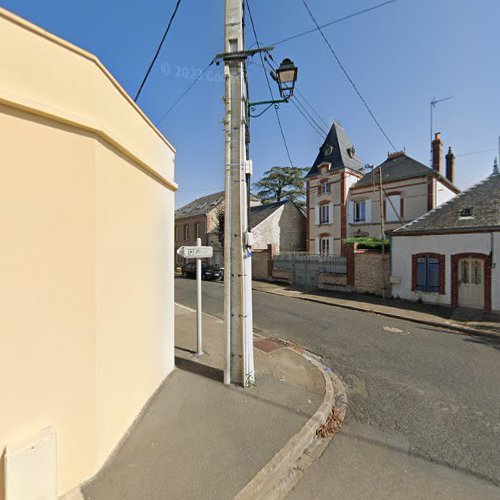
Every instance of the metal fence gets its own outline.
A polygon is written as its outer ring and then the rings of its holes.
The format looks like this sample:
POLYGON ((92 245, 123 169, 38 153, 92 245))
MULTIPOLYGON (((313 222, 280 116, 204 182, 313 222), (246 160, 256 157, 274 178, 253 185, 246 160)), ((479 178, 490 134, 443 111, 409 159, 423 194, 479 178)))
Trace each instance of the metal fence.
POLYGON ((289 253, 282 253, 274 257, 273 268, 274 271, 286 271, 290 276, 292 283, 300 286, 313 287, 317 287, 318 283, 318 277, 320 273, 347 274, 347 258, 343 256, 331 256, 317 255, 295 252, 289 253))

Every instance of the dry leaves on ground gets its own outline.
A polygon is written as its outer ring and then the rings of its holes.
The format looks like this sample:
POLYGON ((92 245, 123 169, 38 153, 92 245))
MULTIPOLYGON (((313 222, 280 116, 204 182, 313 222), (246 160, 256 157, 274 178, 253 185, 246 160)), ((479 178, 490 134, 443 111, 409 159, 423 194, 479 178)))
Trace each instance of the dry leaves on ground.
POLYGON ((339 409, 333 408, 325 423, 316 430, 316 435, 323 438, 327 438, 332 436, 339 431, 342 424, 341 413, 339 409))

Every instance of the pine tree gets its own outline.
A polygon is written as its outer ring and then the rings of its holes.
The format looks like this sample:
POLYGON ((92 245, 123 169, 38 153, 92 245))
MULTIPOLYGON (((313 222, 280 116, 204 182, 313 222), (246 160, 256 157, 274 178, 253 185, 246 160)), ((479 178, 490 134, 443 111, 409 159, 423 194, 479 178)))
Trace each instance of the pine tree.
POLYGON ((281 167, 275 166, 265 172, 263 176, 258 182, 254 183, 253 190, 255 196, 260 199, 263 204, 278 202, 289 199, 295 203, 301 210, 305 205, 305 199, 306 191, 304 177, 304 172, 308 170, 307 168, 293 167, 281 167))

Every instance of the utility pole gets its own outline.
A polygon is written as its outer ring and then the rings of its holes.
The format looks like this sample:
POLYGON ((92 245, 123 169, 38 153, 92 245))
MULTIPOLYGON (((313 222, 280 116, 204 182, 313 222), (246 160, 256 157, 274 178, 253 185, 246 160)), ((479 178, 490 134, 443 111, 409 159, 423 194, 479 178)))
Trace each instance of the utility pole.
POLYGON ((233 383, 245 386, 251 385, 254 381, 252 305, 251 284, 251 236, 248 231, 247 186, 249 179, 249 163, 246 157, 247 99, 246 70, 246 61, 247 55, 244 51, 244 13, 243 0, 225 0, 225 37, 224 60, 225 90, 225 216, 224 261, 225 298, 224 311, 226 330, 226 349, 224 379, 225 384, 233 383))
MULTIPOLYGON (((382 261, 385 261, 385 221, 384 204, 383 197, 382 174, 382 168, 383 167, 379 166, 379 196, 380 218, 381 233, 382 247, 382 261)), ((383 270, 382 272, 383 283, 382 290, 382 295, 385 299, 386 286, 385 281, 385 275, 383 270)))

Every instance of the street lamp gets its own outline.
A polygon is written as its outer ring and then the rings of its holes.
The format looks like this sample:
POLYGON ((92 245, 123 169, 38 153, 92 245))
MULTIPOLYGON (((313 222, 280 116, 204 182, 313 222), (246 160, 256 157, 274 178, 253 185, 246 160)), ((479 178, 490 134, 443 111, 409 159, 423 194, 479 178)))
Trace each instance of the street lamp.
POLYGON ((276 80, 279 86, 280 95, 283 99, 288 100, 293 94, 295 83, 297 79, 298 69, 290 59, 286 58, 281 63, 279 67, 276 71, 276 80))
POLYGON ((252 102, 248 102, 248 116, 255 118, 260 116, 273 106, 277 109, 279 108, 279 104, 288 102, 293 95, 295 84, 297 79, 298 69, 290 59, 286 58, 282 62, 276 71, 271 71, 270 73, 274 81, 277 82, 281 99, 252 102), (255 111, 256 107, 264 105, 267 106, 263 111, 257 114, 251 114, 252 111, 255 111))

